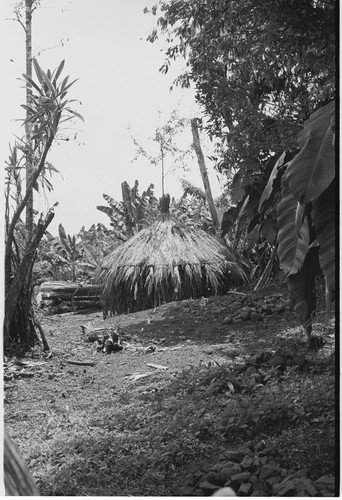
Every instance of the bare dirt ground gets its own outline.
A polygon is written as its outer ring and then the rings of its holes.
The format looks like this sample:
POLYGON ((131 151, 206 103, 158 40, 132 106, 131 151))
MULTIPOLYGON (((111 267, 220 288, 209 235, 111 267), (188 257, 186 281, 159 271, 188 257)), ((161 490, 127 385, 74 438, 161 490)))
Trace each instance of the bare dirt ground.
MULTIPOLYGON (((334 321, 327 323, 324 318, 323 303, 319 304, 314 330, 324 335, 325 345, 318 351, 309 351, 302 338, 301 328, 292 311, 275 311, 254 321, 224 322, 232 310, 227 308, 227 296, 165 304, 155 309, 103 319, 101 312, 86 314, 71 313, 42 317, 42 324, 52 352, 47 355, 37 348, 21 359, 5 358, 5 424, 25 459, 42 495, 111 496, 179 495, 188 471, 201 470, 203 474, 225 449, 231 449, 248 440, 264 441, 275 445, 281 454, 283 466, 294 470, 305 467, 314 479, 326 474, 335 475, 334 397, 335 367, 332 355, 334 351, 334 321), (271 364, 262 370, 262 383, 235 375, 238 366, 261 354, 268 360, 284 350, 296 361, 280 370, 271 364), (122 351, 110 354, 96 351, 96 344, 86 342, 81 325, 91 328, 116 329, 124 346, 122 351), (92 362, 92 365, 70 364, 70 361, 92 362)), ((259 293, 266 296, 279 290, 285 298, 288 291, 271 286, 259 293)))

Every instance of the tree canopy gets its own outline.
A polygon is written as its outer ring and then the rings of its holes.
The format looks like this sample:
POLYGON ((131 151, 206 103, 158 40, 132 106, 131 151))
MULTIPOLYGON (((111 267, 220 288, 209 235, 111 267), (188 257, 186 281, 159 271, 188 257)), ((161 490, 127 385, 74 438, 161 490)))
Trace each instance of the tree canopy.
POLYGON ((321 106, 335 98, 335 0, 268 0, 261 2, 254 0, 198 0, 191 2, 184 0, 160 1, 150 11, 158 17, 157 26, 148 39, 153 42, 159 33, 166 34, 165 64, 159 69, 166 73, 173 60, 180 56, 186 58, 187 70, 177 78, 177 83, 183 86, 194 84, 196 88, 196 99, 201 104, 209 123, 208 130, 210 134, 220 137, 225 146, 225 155, 217 164, 222 171, 246 158, 265 159, 272 153, 279 154, 293 146, 305 120, 321 106))

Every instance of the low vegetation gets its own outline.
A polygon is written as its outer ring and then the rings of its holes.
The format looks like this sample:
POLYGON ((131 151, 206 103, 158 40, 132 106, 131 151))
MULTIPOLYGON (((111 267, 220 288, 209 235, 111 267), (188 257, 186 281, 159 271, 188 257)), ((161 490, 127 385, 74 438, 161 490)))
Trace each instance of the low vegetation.
POLYGON ((306 468, 313 480, 325 475, 334 475, 335 415, 333 323, 325 324, 321 301, 315 329, 325 336, 325 347, 317 352, 308 350, 307 345, 300 340, 300 329, 292 311, 276 312, 259 321, 225 324, 226 310, 223 296, 203 301, 203 299, 166 304, 156 309, 110 318, 104 321, 96 313, 86 316, 72 314, 46 317, 43 321, 53 353, 48 360, 37 348, 21 361, 27 361, 31 366, 22 367, 9 360, 5 372, 8 378, 6 382, 5 420, 12 437, 19 447, 43 495, 73 495, 144 496, 181 495, 187 473, 195 471, 201 478, 226 450, 236 449, 247 441, 275 446, 280 456, 281 466, 294 471, 306 468), (108 355, 98 351, 82 337, 81 324, 117 329, 124 346, 122 351, 108 355), (70 365, 68 360, 92 360, 95 366, 70 365), (160 365, 160 369, 149 368, 146 364, 152 361, 160 365), (22 370, 31 372, 32 378, 21 376, 22 370))

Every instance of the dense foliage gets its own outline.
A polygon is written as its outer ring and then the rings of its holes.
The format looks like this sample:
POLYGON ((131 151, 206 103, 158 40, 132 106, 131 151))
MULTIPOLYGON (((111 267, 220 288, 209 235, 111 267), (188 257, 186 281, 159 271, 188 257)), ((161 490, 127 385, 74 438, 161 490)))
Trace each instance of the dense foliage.
MULTIPOLYGON (((184 86, 195 85, 197 99, 206 115, 208 134, 217 140, 216 168, 226 174, 230 205, 222 219, 222 234, 237 242, 249 258, 256 260, 254 269, 262 268, 261 256, 268 261, 268 274, 276 260, 275 251, 277 245, 281 266, 290 279, 293 300, 304 325, 311 324, 310 315, 315 306, 308 304, 313 281, 305 281, 309 245, 314 242, 320 246, 319 257, 330 294, 334 293, 335 256, 334 252, 335 214, 334 200, 335 190, 334 121, 336 64, 335 53, 335 1, 279 0, 260 3, 255 0, 245 0, 238 2, 232 0, 160 1, 150 11, 158 16, 157 27, 149 37, 151 43, 161 34, 166 36, 165 64, 159 69, 165 73, 176 57, 184 57, 188 68, 175 82, 184 86), (271 187, 274 197, 266 210, 260 211, 263 192, 271 187)), ((310 274, 314 269, 310 263, 310 274)))
POLYGON ((89 282, 93 280, 95 270, 100 261, 119 244, 112 231, 99 222, 97 225, 93 224, 87 231, 84 226, 76 235, 71 236, 66 234, 62 224, 59 228, 59 235, 56 237, 46 231, 46 237, 42 239, 41 243, 37 252, 37 257, 33 269, 34 284, 40 284, 45 281, 66 281, 89 282))
POLYGON ((165 34, 168 46, 165 52, 166 59, 161 71, 166 72, 171 62, 178 57, 185 57, 188 70, 178 77, 177 83, 185 86, 194 83, 197 91, 196 98, 203 108, 209 121, 208 132, 220 138, 225 143, 225 154, 219 165, 221 169, 226 169, 246 158, 264 159, 272 152, 276 154, 292 148, 302 124, 317 108, 334 98, 335 84, 335 2, 331 0, 324 1, 302 0, 268 0, 261 3, 255 0, 245 0, 237 2, 232 0, 201 0, 194 2, 179 0, 168 2, 160 0, 151 12, 158 16, 158 26, 148 38, 153 42, 158 36, 158 31, 165 34))

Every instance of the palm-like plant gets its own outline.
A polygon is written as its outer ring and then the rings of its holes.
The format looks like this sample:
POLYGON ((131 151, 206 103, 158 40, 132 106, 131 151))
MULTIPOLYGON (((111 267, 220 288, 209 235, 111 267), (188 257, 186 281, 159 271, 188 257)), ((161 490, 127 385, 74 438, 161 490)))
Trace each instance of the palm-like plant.
MULTIPOLYGON (((5 290, 5 306, 4 339, 5 347, 11 341, 27 347, 33 345, 37 337, 36 328, 31 302, 32 270, 39 243, 54 216, 52 207, 45 216, 41 214, 32 235, 19 251, 16 239, 16 230, 23 212, 34 188, 44 172, 49 166, 46 160, 49 151, 59 129, 60 124, 75 117, 83 118, 69 107, 72 100, 67 99, 67 93, 70 87, 74 82, 69 83, 69 76, 59 81, 64 65, 64 60, 56 70, 44 72, 34 58, 33 63, 38 81, 37 83, 27 75, 23 75, 25 81, 32 85, 32 91, 27 104, 23 105, 27 112, 27 117, 23 124, 29 132, 25 134, 26 139, 21 140, 21 149, 24 154, 26 148, 32 151, 33 171, 30 181, 26 186, 26 193, 21 192, 14 207, 10 207, 10 197, 11 187, 7 189, 6 206, 5 290)), ((16 189, 18 189, 18 174, 21 168, 19 156, 11 154, 10 163, 7 167, 7 175, 16 181, 16 189)))

